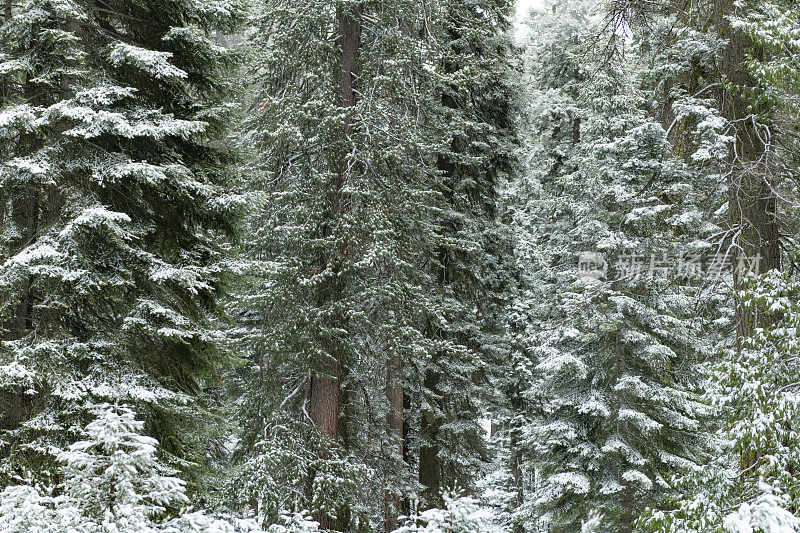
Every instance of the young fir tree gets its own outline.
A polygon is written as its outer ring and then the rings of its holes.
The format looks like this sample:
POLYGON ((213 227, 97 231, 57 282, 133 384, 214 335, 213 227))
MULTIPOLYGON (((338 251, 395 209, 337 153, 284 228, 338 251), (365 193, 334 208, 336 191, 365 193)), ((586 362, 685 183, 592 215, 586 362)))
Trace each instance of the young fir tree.
POLYGON ((201 511, 189 512, 185 481, 172 475, 157 456, 158 440, 142 435, 144 423, 135 419, 135 412, 125 407, 102 404, 94 409, 96 418, 86 426, 82 440, 71 444, 68 449, 58 453, 60 483, 53 495, 29 485, 8 486, 0 495, 0 514, 3 524, 0 528, 4 533, 42 533, 46 531, 69 533, 121 532, 130 533, 153 533, 161 531, 172 533, 240 533, 261 531, 253 521, 211 517, 201 511))
POLYGON ((188 467, 204 458, 201 439, 187 431, 199 422, 203 410, 194 401, 204 388, 215 384, 214 372, 227 358, 216 348, 217 335, 209 323, 223 282, 215 234, 231 230, 231 213, 224 203, 224 166, 228 156, 216 140, 223 127, 225 114, 223 76, 231 55, 213 44, 208 33, 233 28, 241 14, 236 1, 201 3, 184 0, 165 2, 54 2, 33 0, 9 5, 0 33, 0 70, 3 88, 0 116, 0 191, 0 401, 0 486, 30 477, 45 482, 52 476, 52 446, 64 446, 75 439, 87 419, 87 407, 113 396, 137 406, 146 422, 146 432, 159 438, 170 462, 188 467))
POLYGON ((492 516, 490 512, 480 507, 477 500, 471 497, 455 497, 445 492, 442 498, 445 504, 443 508, 433 508, 420 512, 416 510, 409 516, 405 518, 405 524, 392 533, 440 533, 444 532, 453 533, 486 532, 491 530, 492 524, 492 516))
POLYGON ((696 341, 697 330, 691 321, 694 289, 676 275, 682 252, 700 252, 709 245, 698 238, 705 230, 692 181, 684 165, 672 156, 665 129, 648 118, 631 63, 603 62, 586 43, 593 34, 590 19, 592 3, 570 6, 557 5, 553 15, 541 15, 531 37, 531 115, 540 132, 531 149, 532 178, 517 207, 521 261, 530 261, 532 303, 518 306, 532 315, 534 323, 519 359, 529 386, 520 396, 530 422, 520 430, 526 467, 536 479, 518 515, 531 528, 538 519, 562 531, 579 531, 590 510, 602 512, 602 527, 617 531, 630 531, 645 502, 656 502, 670 491, 663 475, 695 457, 701 443, 695 419, 701 407, 692 391, 691 367, 701 346, 696 341), (578 274, 581 260, 598 262, 594 275, 578 274), (651 260, 659 262, 660 269, 650 270, 651 260))

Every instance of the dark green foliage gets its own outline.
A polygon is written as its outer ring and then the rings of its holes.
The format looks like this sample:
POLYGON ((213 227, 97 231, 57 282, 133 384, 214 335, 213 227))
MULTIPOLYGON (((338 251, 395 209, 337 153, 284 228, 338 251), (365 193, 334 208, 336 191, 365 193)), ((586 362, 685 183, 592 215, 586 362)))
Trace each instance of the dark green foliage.
POLYGON ((211 321, 225 278, 216 236, 232 232, 232 211, 224 198, 225 166, 231 155, 218 142, 226 120, 224 75, 232 59, 229 52, 213 45, 208 32, 232 30, 240 19, 241 7, 235 2, 54 2, 33 0, 15 5, 0 31, 3 95, 0 123, 0 191, 0 361, 3 377, 2 482, 7 484, 12 476, 47 478, 50 445, 66 445, 87 421, 86 409, 99 402, 118 399, 138 405, 148 433, 159 438, 172 463, 186 467, 203 461, 204 443, 187 432, 201 422, 205 408, 195 402, 205 388, 216 386, 216 373, 229 357, 218 349, 218 336, 211 321))

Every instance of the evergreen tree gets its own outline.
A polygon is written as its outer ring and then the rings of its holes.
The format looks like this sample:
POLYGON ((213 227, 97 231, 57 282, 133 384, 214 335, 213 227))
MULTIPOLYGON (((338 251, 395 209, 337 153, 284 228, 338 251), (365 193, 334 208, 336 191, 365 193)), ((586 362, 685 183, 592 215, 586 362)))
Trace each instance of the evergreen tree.
POLYGON ((498 401, 492 389, 509 352, 504 330, 505 310, 514 282, 514 268, 511 262, 512 243, 499 200, 500 187, 516 172, 513 81, 511 49, 507 34, 510 3, 506 0, 479 3, 458 0, 441 4, 437 22, 441 49, 437 55, 441 70, 441 81, 436 89, 441 99, 437 119, 444 125, 448 144, 438 153, 436 165, 440 175, 438 188, 442 196, 434 271, 436 301, 431 304, 437 315, 431 316, 426 331, 439 345, 424 369, 419 455, 419 472, 426 502, 432 506, 442 506, 441 491, 458 486, 471 489, 488 454, 478 419, 487 402, 498 401))
POLYGON ((88 420, 87 407, 115 396, 138 407, 146 421, 146 432, 159 438, 170 462, 187 468, 204 460, 202 439, 188 430, 200 423, 204 409, 195 399, 216 383, 215 372, 228 358, 217 349, 217 335, 210 320, 224 279, 215 235, 231 231, 231 214, 223 193, 225 163, 228 156, 216 141, 226 119, 224 75, 231 55, 211 42, 208 33, 234 28, 242 12, 236 2, 197 3, 186 0, 166 2, 56 2, 33 0, 9 6, 0 34, 2 85, 0 191, 0 376, 0 485, 15 483, 19 476, 46 481, 52 476, 52 448, 69 444, 88 420))
POLYGON ((260 514, 269 522, 286 502, 295 510, 310 509, 323 528, 377 529, 396 519, 399 496, 417 493, 410 465, 412 451, 404 447, 398 388, 410 382, 434 344, 422 332, 421 320, 431 284, 424 268, 434 233, 435 173, 429 150, 441 143, 440 134, 427 123, 432 94, 431 72, 424 65, 430 58, 425 13, 416 2, 313 2, 302 5, 286 1, 260 5, 253 39, 256 113, 245 126, 248 138, 259 154, 252 161, 252 186, 263 200, 250 222, 251 236, 247 251, 263 268, 252 276, 252 287, 243 300, 244 337, 252 360, 244 379, 242 457, 250 465, 279 458, 289 473, 284 477, 274 468, 267 471, 268 483, 245 477, 244 504, 252 496, 260 514), (299 481, 288 503, 284 492, 299 481))
POLYGON ((144 424, 136 420, 134 411, 124 407, 102 404, 93 409, 97 417, 85 427, 85 440, 75 442, 57 456, 61 481, 54 496, 30 485, 8 486, 0 495, 0 516, 3 522, 0 528, 4 533, 38 533, 48 531, 69 533, 122 532, 129 533, 182 532, 255 533, 261 531, 253 521, 216 518, 200 512, 188 512, 186 506, 189 502, 185 481, 172 475, 156 455, 158 440, 141 435, 144 424))
POLYGON ((705 231, 691 177, 679 160, 673 159, 665 130, 647 117, 633 71, 637 65, 602 62, 585 44, 592 35, 590 19, 592 4, 579 4, 575 10, 559 5, 554 15, 543 15, 532 36, 533 82, 532 114, 541 132, 533 144, 531 191, 517 207, 521 259, 530 261, 532 303, 521 306, 535 321, 519 364, 528 374, 529 388, 521 393, 530 422, 522 428, 525 465, 536 480, 520 514, 532 521, 541 520, 562 531, 578 531, 591 509, 601 512, 603 528, 629 532, 644 503, 658 501, 670 489, 663 476, 679 465, 694 460, 702 442, 695 418, 702 407, 692 392, 691 367, 703 345, 696 344, 697 329, 691 320, 694 289, 674 274, 681 253, 697 253, 709 245, 698 238, 705 231), (576 263, 594 261, 593 272, 576 273, 576 263), (664 261, 662 274, 649 269, 652 261, 664 261))
POLYGON ((241 447, 245 479, 278 456, 291 474, 279 478, 274 467, 262 482, 246 483, 244 502, 252 495, 265 519, 274 522, 281 507, 312 510, 323 528, 395 528, 403 501, 418 497, 421 481, 427 505, 436 505, 445 486, 470 483, 485 451, 477 419, 487 374, 485 359, 501 355, 503 273, 498 269, 507 240, 497 221, 495 185, 511 167, 506 77, 508 44, 502 35, 505 3, 486 11, 471 4, 436 4, 431 12, 418 1, 385 3, 270 3, 257 15, 253 57, 255 116, 246 124, 247 138, 260 153, 252 159, 252 185, 262 202, 252 218, 249 253, 259 266, 242 306, 243 334, 252 362, 242 381, 244 433, 241 447), (297 491, 282 489, 297 478, 305 480, 297 491), (469 61, 464 67, 441 68, 446 62, 469 61), (325 475, 347 483, 325 483, 325 475))

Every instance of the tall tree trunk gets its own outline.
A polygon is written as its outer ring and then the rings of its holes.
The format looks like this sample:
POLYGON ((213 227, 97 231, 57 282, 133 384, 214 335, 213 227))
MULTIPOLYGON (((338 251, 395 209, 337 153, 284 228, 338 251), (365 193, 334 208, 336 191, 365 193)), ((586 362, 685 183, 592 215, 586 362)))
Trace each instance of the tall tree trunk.
MULTIPOLYGON (((771 147, 765 143, 766 136, 752 115, 764 109, 754 109, 743 91, 757 86, 746 65, 747 55, 759 56, 761 52, 753 41, 739 29, 732 28, 727 18, 733 11, 733 0, 717 0, 715 7, 715 22, 719 35, 728 40, 720 62, 721 72, 727 83, 717 96, 723 114, 734 126, 735 138, 734 142, 735 150, 731 157, 732 165, 729 181, 729 207, 731 228, 737 233, 733 243, 735 247, 734 265, 749 264, 756 267, 762 273, 771 270, 779 270, 781 266, 776 196, 773 189, 773 177, 771 173, 771 147)), ((771 320, 769 316, 759 316, 757 309, 745 308, 736 296, 735 311, 737 330, 737 349, 741 350, 742 340, 752 334, 756 327, 768 327, 771 320)), ((748 471, 760 458, 757 450, 743 450, 740 455, 741 472, 748 471)), ((743 287, 742 272, 735 272, 734 287, 737 291, 743 287)))
MULTIPOLYGON (((732 156, 732 170, 729 183, 729 207, 732 229, 738 230, 737 237, 733 243, 736 247, 734 265, 749 261, 757 261, 760 273, 780 268, 780 254, 776 196, 773 190, 771 171, 771 149, 765 142, 765 131, 760 131, 753 114, 761 110, 755 109, 742 91, 757 85, 746 65, 747 55, 758 55, 760 51, 750 38, 739 30, 731 27, 727 19, 733 10, 733 0, 717 0, 715 18, 718 34, 729 39, 720 61, 721 74, 726 78, 727 84, 719 92, 717 97, 723 114, 735 127, 735 150, 732 156)), ((738 339, 750 335, 755 327, 768 325, 752 310, 746 309, 737 302, 736 309, 738 339)), ((738 274, 734 279, 736 290, 741 287, 742 277, 738 274)))
MULTIPOLYGON (((439 455, 439 447, 436 441, 439 427, 438 414, 431 412, 422 412, 420 435, 427 443, 420 446, 419 455, 419 480, 423 487, 422 496, 427 507, 437 507, 441 505, 441 473, 442 467, 439 455)), ((439 375, 434 372, 428 372, 424 380, 424 388, 438 395, 439 375)))
MULTIPOLYGON (((520 466, 520 455, 518 447, 518 439, 517 432, 515 429, 511 434, 509 446, 509 464, 515 490, 515 496, 514 509, 520 509, 524 502, 524 497, 522 476, 522 472, 520 466)), ((513 533, 524 533, 523 524, 516 522, 513 525, 513 533)))
MULTIPOLYGON (((309 415, 314 425, 323 436, 335 441, 339 436, 339 417, 341 409, 341 379, 344 365, 342 347, 337 338, 324 338, 321 343, 325 354, 324 360, 320 362, 318 372, 311 378, 309 415)), ((355 87, 358 69, 358 57, 361 45, 361 17, 363 13, 363 5, 359 4, 351 9, 341 8, 338 13, 339 37, 341 48, 340 71, 340 98, 342 107, 353 108, 357 102, 355 87)), ((346 158, 347 150, 343 149, 339 156, 336 173, 330 184, 327 197, 331 212, 331 222, 323 227, 323 235, 329 238, 336 220, 344 215, 345 199, 342 191, 347 179, 348 163, 346 158)), ((329 280, 321 290, 321 305, 338 302, 344 297, 345 283, 336 262, 341 261, 346 254, 346 244, 341 243, 338 251, 341 257, 334 257, 329 280)), ((316 517, 322 529, 332 529, 341 524, 326 513, 321 513, 316 517)), ((345 317, 337 310, 332 319, 332 326, 338 329, 345 327, 345 317)), ((345 133, 348 137, 352 132, 352 112, 345 115, 345 133)))
MULTIPOLYGON (((440 507, 443 503, 441 496, 442 475, 444 468, 439 455, 438 435, 441 422, 436 412, 423 413, 421 424, 421 434, 429 443, 420 446, 419 457, 419 480, 423 487, 423 497, 425 505, 429 507, 440 507)), ((444 178, 443 196, 446 203, 455 208, 454 181, 456 166, 451 157, 441 154, 437 160, 437 168, 442 174, 444 178)), ((438 275, 442 295, 448 293, 446 289, 452 282, 452 267, 450 251, 443 245, 438 251, 440 267, 438 275)), ((440 393, 438 389, 441 378, 436 367, 442 354, 435 354, 432 363, 433 368, 427 370, 424 379, 424 388, 440 398, 440 393)), ((445 89, 442 96, 442 105, 457 110, 458 105, 454 97, 445 89)), ((446 334, 430 323, 428 330, 429 337, 444 338, 446 334)), ((457 66, 448 63, 444 66, 446 71, 453 72, 457 66)), ((437 404, 432 409, 442 408, 439 400, 431 400, 437 404)), ((453 152, 458 151, 454 140, 451 145, 453 152)), ((454 41, 456 36, 452 35, 454 41)))
POLYGON ((338 423, 341 393, 340 386, 340 369, 341 357, 340 350, 327 341, 324 348, 327 353, 325 360, 321 362, 319 372, 311 377, 311 385, 309 415, 317 430, 325 437, 336 440, 338 436, 338 423))
MULTIPOLYGON (((401 361, 399 355, 393 355, 388 362, 386 385, 386 392, 389 409, 387 416, 387 424, 391 443, 394 438, 398 444, 398 457, 401 462, 404 456, 404 399, 403 388, 400 382, 401 361)), ((389 533, 398 527, 398 517, 402 511, 402 502, 400 496, 387 487, 385 499, 385 531, 389 533)))

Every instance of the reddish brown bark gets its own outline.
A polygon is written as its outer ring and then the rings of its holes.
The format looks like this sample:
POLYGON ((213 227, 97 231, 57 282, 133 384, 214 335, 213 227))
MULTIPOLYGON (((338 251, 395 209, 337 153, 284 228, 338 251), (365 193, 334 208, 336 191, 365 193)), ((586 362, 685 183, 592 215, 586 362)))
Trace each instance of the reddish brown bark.
MULTIPOLYGON (((344 370, 341 344, 334 338, 321 338, 321 342, 325 355, 311 379, 310 390, 309 415, 316 429, 325 437, 336 440, 340 437, 339 422, 342 401, 341 378, 344 370)), ((361 46, 361 17, 364 6, 360 4, 351 9, 342 8, 338 14, 339 38, 341 47, 340 70, 340 95, 342 106, 352 108, 358 103, 355 87, 358 70, 358 57, 361 46)), ((344 216, 345 201, 343 188, 347 180, 348 164, 344 148, 338 156, 336 173, 330 184, 326 195, 330 211, 331 220, 323 228, 323 236, 330 236, 336 220, 344 216)), ((347 244, 340 243, 339 256, 329 261, 323 259, 322 270, 331 270, 329 278, 320 289, 320 305, 330 305, 343 299, 346 283, 342 276, 339 261, 346 256, 347 244)), ((320 522, 321 529, 332 529, 343 526, 326 513, 318 513, 315 518, 320 522)), ((346 320, 340 312, 335 312, 331 318, 331 327, 339 329, 346 327, 346 320)), ((348 136, 352 133, 353 113, 348 113, 345 118, 344 134, 348 136)))
POLYGON ((312 377, 311 386, 309 415, 316 428, 323 436, 336 440, 338 436, 338 420, 340 405, 340 387, 338 354, 333 354, 331 358, 325 361, 322 365, 324 374, 322 372, 312 377))
MULTIPOLYGON (((522 475, 520 464, 521 460, 520 453, 517 443, 518 437, 515 431, 511 436, 509 446, 509 462, 510 470, 513 480, 515 491, 515 508, 521 508, 524 502, 524 497, 522 475)), ((513 525, 513 533, 524 533, 523 524, 515 521, 513 525)))

